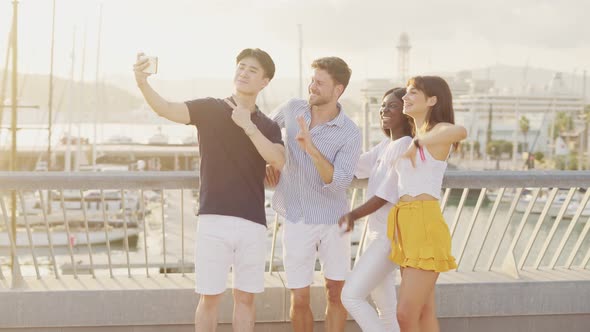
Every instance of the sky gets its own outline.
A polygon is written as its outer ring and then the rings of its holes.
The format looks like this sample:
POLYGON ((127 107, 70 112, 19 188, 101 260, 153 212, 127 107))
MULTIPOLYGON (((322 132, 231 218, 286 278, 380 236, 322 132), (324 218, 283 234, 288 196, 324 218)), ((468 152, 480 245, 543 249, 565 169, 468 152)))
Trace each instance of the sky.
MULTIPOLYGON (((397 75, 397 44, 402 31, 410 37, 410 74, 445 72, 484 67, 497 64, 553 69, 570 73, 590 68, 590 26, 587 14, 590 10, 590 0, 547 1, 543 0, 446 0, 399 1, 389 0, 141 0, 56 0, 56 11, 54 74, 68 78, 72 73, 71 53, 75 49, 73 77, 77 80, 92 81, 96 79, 99 16, 102 8, 102 23, 98 78, 106 80, 132 76, 132 67, 138 50, 159 57, 159 78, 171 80, 232 77, 236 53, 244 47, 259 47, 269 52, 277 65, 276 77, 293 78, 298 77, 298 25, 301 24, 304 75, 309 75, 308 66, 315 57, 340 55, 353 69, 353 80, 372 78, 391 78, 397 75)), ((49 73, 52 0, 20 0, 18 22, 19 71, 31 73, 49 73)), ((4 66, 8 36, 12 19, 12 0, 0 0, 0 65, 4 66)))

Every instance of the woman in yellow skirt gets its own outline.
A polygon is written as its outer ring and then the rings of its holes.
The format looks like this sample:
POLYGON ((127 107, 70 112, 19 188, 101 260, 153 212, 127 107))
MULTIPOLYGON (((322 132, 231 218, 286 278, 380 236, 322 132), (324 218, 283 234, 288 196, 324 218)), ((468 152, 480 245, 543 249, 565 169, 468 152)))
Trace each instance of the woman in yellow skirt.
POLYGON ((467 137, 466 128, 454 124, 454 116, 452 104, 452 96, 448 85, 442 78, 434 76, 418 76, 409 80, 406 90, 403 112, 414 120, 415 139, 395 165, 398 178, 399 201, 388 215, 388 235, 392 242, 392 248, 390 259, 402 268, 397 313, 397 318, 402 332, 418 331, 423 332, 440 331, 435 308, 435 284, 439 273, 457 268, 455 260, 451 253, 451 239, 448 227, 442 215, 439 203, 443 178, 447 165, 446 161, 452 149, 456 149, 458 142, 467 137))

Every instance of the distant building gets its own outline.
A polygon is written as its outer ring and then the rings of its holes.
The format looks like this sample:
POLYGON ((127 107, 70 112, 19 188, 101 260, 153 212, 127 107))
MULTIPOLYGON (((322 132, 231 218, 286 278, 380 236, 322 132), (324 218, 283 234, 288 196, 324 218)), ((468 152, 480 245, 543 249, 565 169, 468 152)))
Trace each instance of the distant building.
POLYGON ((393 80, 384 79, 369 79, 364 82, 363 88, 361 88, 362 102, 361 111, 351 115, 352 119, 363 129, 363 137, 365 142, 365 148, 369 148, 379 143, 384 137, 383 133, 381 129, 379 110, 381 106, 384 93, 388 90, 403 85, 397 84, 393 80), (366 124, 365 121, 365 111, 367 115, 366 124))
POLYGON ((467 128, 469 135, 468 140, 479 141, 483 153, 486 142, 489 114, 491 110, 492 124, 492 140, 505 140, 518 143, 524 142, 524 138, 521 132, 519 122, 521 117, 525 116, 529 121, 529 129, 526 140, 529 147, 533 146, 533 151, 541 151, 550 156, 554 153, 550 138, 551 134, 551 128, 557 113, 564 112, 569 114, 575 119, 583 111, 583 101, 582 97, 569 94, 559 76, 556 75, 545 93, 530 93, 514 94, 494 92, 488 93, 473 93, 454 96, 455 121, 467 128))
POLYGON ((485 94, 491 91, 494 87, 495 83, 493 80, 483 79, 474 79, 471 71, 466 70, 457 72, 454 76, 448 76, 442 77, 446 80, 450 87, 453 95, 455 97, 468 94, 476 94, 480 93, 485 94))

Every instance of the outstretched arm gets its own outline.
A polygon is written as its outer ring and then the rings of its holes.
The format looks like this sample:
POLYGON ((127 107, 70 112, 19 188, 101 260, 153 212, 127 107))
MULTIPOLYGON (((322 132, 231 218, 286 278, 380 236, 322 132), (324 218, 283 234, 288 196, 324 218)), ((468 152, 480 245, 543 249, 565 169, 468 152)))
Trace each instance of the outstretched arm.
POLYGON ((147 79, 151 74, 142 72, 149 66, 148 59, 140 60, 140 58, 144 53, 137 53, 137 61, 134 66, 135 77, 137 85, 149 106, 159 115, 167 119, 177 123, 186 124, 190 122, 189 110, 185 103, 173 102, 169 102, 161 96, 152 88, 147 79))
POLYGON ((418 147, 426 147, 433 157, 439 160, 445 160, 448 156, 450 151, 451 145, 460 141, 467 137, 467 131, 463 126, 446 123, 439 123, 432 128, 429 132, 416 136, 413 141, 408 147, 402 158, 408 158, 411 162, 413 166, 415 166, 416 154, 418 147))
POLYGON ((438 144, 447 144, 449 145, 461 141, 467 137, 467 132, 464 126, 454 124, 446 123, 439 123, 433 127, 430 131, 419 137, 418 138, 421 145, 426 145, 426 146, 438 144))
POLYGON ((387 201, 377 196, 372 196, 370 199, 355 209, 346 214, 339 219, 339 224, 342 228, 344 224, 347 226, 346 232, 353 231, 355 221, 364 217, 378 210, 385 205, 387 201))

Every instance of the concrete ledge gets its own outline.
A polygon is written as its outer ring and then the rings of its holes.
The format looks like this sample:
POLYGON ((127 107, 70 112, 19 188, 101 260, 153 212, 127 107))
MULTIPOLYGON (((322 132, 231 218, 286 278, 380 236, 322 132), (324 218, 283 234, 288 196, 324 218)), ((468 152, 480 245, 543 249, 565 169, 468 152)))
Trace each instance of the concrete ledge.
MULTIPOLYGON (((526 332, 530 331, 543 332, 565 331, 570 332, 587 332, 590 315, 562 315, 558 316, 528 316, 457 318, 440 318, 441 332, 470 332, 474 331, 481 332, 526 332)), ((1 332, 194 332, 194 325, 190 324, 176 325, 128 326, 75 327, 49 328, 0 328, 1 332)), ((276 323, 256 323, 255 332, 291 332, 292 328, 288 322, 276 323)), ((356 323, 349 321, 345 331, 350 332, 362 332, 356 323)), ((231 324, 220 324, 216 332, 233 332, 231 324)), ((314 332, 325 332, 323 322, 315 322, 314 332)))
POLYGON ((584 270, 553 270, 549 271, 521 271, 521 279, 517 280, 497 272, 450 272, 442 275, 437 284, 437 308, 439 317, 486 317, 547 315, 590 314, 590 271, 584 270))
MULTIPOLYGON (((13 290, 9 288, 10 282, 6 280, 0 282, 0 320, 2 329, 25 332, 42 331, 170 331, 191 331, 198 297, 194 292, 194 276, 189 274, 185 276, 171 274, 167 276, 101 278, 64 276, 59 280, 26 280, 26 288, 13 290)), ((526 272, 522 274, 522 279, 516 280, 497 272, 453 272, 444 274, 437 285, 437 303, 441 326, 447 326, 447 331, 488 331, 481 327, 490 324, 495 326, 494 330, 513 331, 539 330, 558 322, 562 331, 587 331, 590 313, 590 271, 555 270, 526 272)), ((282 272, 266 276, 266 291, 256 297, 257 311, 257 331, 290 331, 288 310, 290 303, 290 291, 285 288, 282 272)), ((319 326, 324 318, 325 299, 322 276, 317 272, 312 290, 312 309, 319 326)), ((231 289, 224 294, 220 315, 220 331, 231 323, 232 303, 231 289)), ((353 331, 355 324, 350 322, 353 331)))
MULTIPOLYGON (((186 324, 182 325, 167 325, 139 326, 83 327, 49 328, 0 328, 1 332, 194 332, 194 325, 190 325, 186 324)), ((265 323, 257 322, 255 328, 255 332, 292 332, 292 326, 287 322, 265 323)), ((362 332, 357 324, 352 321, 348 321, 346 328, 346 332, 362 332)), ((218 324, 217 332, 234 332, 230 323, 218 324)), ((324 332, 323 322, 316 322, 314 328, 314 332, 324 332)))
POLYGON ((0 317, 3 327, 75 327, 142 325, 160 325, 172 322, 191 323, 193 319, 187 320, 194 312, 198 298, 190 290, 192 284, 188 278, 172 276, 166 278, 159 276, 141 279, 137 278, 93 279, 89 277, 72 278, 64 276, 59 280, 29 281, 26 289, 0 291, 0 317))
POLYGON ((461 331, 470 332, 474 331, 481 332, 496 332, 500 331, 505 332, 553 332, 557 331, 570 332, 587 332, 589 328, 590 314, 582 315, 538 315, 516 316, 482 317, 456 318, 440 318, 441 331, 461 331))

